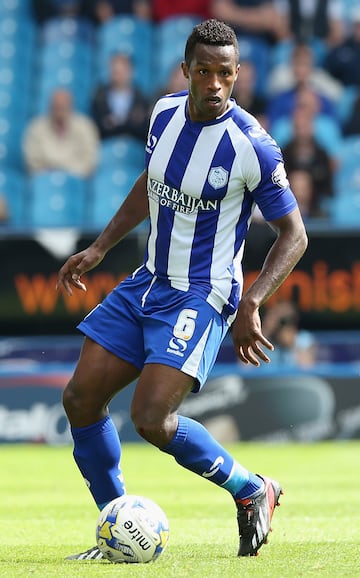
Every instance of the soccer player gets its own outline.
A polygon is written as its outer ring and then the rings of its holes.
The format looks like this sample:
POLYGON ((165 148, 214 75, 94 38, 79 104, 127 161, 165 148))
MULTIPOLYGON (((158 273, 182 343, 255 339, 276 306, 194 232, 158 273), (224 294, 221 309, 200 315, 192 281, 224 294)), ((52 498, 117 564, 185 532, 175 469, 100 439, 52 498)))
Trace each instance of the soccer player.
MULTIPOLYGON (((234 345, 241 361, 257 366, 270 360, 263 348, 274 349, 262 332, 259 308, 278 288, 301 258, 307 246, 307 237, 296 201, 287 181, 279 148, 253 117, 230 98, 239 70, 238 43, 233 29, 214 18, 195 26, 187 41, 182 69, 188 83, 188 91, 164 96, 155 104, 150 121, 145 167, 123 204, 106 227, 88 248, 70 257, 59 271, 58 283, 71 295, 73 288, 87 290, 80 277, 100 263, 108 251, 149 215, 150 230, 143 264, 113 290, 78 326, 85 337, 77 367, 63 394, 63 401, 74 441, 74 458, 99 509, 126 492, 120 465, 121 447, 118 435, 108 411, 108 402, 132 381, 137 380, 131 407, 131 417, 139 436, 175 458, 179 464, 228 491, 235 502, 240 536, 239 556, 254 556, 267 539, 273 512, 282 490, 276 481, 249 471, 232 457, 201 424, 176 412, 186 395, 201 390, 214 363, 223 338, 231 326, 234 345), (241 263, 246 235, 256 203, 277 235, 257 279, 243 295, 241 263)), ((96 546, 70 559, 101 558, 101 553, 96 546)))

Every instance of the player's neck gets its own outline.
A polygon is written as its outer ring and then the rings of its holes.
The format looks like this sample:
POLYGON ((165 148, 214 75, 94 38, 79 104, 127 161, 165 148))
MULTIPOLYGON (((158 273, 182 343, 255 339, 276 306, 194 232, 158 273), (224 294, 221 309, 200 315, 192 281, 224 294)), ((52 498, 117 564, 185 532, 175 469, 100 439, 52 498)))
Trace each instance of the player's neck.
POLYGON ((232 107, 233 109, 233 103, 230 99, 229 101, 228 99, 226 107, 223 113, 217 117, 216 116, 216 120, 221 119, 232 107))
POLYGON ((188 119, 192 122, 197 123, 197 122, 210 123, 216 121, 220 119, 228 113, 233 107, 233 101, 229 99, 226 104, 225 108, 221 114, 213 117, 209 116, 210 117, 202 117, 194 107, 188 99, 186 106, 186 110, 188 119))

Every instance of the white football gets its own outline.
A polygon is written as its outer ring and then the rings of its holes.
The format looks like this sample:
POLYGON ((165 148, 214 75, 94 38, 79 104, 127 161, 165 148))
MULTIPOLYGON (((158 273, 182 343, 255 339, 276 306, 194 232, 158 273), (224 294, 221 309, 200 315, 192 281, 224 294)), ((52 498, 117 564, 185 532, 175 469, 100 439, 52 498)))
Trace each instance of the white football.
POLYGON ((166 515, 159 505, 148 498, 135 495, 125 495, 111 501, 100 513, 97 521, 96 534, 97 545, 105 558, 116 563, 146 563, 156 560, 162 553, 168 544, 169 536, 169 523, 166 515))

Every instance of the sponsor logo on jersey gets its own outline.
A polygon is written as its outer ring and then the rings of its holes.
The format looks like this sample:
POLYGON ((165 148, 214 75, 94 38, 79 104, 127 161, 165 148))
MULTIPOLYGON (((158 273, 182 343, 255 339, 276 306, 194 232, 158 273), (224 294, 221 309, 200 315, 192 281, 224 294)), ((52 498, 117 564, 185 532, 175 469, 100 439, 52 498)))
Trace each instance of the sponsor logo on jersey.
POLYGON ((224 169, 224 168, 220 166, 221 167, 215 167, 211 168, 210 173, 209 171, 208 181, 211 186, 215 189, 219 189, 223 187, 227 184, 228 180, 228 171, 224 169))
POLYGON ((218 200, 202 199, 196 198, 186 194, 176 189, 154 179, 150 179, 148 191, 149 198, 154 200, 161 205, 172 209, 172 210, 187 214, 195 213, 201 211, 213 211, 217 209, 218 204, 218 200))
POLYGON ((157 143, 157 137, 151 134, 150 134, 147 140, 147 143, 145 148, 147 153, 152 154, 153 151, 157 143))
POLYGON ((276 185, 281 188, 286 188, 290 185, 289 184, 283 162, 279 162, 276 167, 274 171, 272 173, 272 182, 276 185))

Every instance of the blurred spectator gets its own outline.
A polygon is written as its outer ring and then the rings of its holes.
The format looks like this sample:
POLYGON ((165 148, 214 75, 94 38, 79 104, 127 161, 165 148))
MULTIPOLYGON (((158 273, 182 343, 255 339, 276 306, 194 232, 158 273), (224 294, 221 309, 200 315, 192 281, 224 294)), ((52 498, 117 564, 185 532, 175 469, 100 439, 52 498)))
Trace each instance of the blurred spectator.
POLYGON ((315 40, 319 40, 328 46, 335 45, 342 41, 344 35, 343 8, 341 0, 275 0, 276 7, 281 15, 284 36, 296 42, 311 43, 315 40))
POLYGON ((131 15, 141 19, 147 20, 151 18, 151 11, 150 0, 92 0, 87 3, 87 14, 99 24, 101 25, 110 20, 114 17, 120 15, 131 15))
POLYGON ((273 42, 278 40, 283 36, 282 25, 282 21, 278 11, 272 0, 211 0, 211 12, 213 17, 223 21, 234 27, 237 35, 249 35, 267 40, 269 42, 273 42))
POLYGON ((352 23, 349 35, 345 40, 328 52, 327 56, 324 62, 324 68, 336 79, 346 86, 356 85, 360 87, 360 68, 359 64, 360 60, 360 5, 351 12, 352 23))
POLYGON ((74 111, 71 93, 64 89, 56 89, 52 95, 48 114, 34 118, 30 123, 25 132, 23 146, 24 150, 25 162, 30 173, 54 170, 63 170, 81 177, 88 177, 94 170, 97 164, 98 146, 98 133, 95 125, 91 119, 74 111))
POLYGON ((352 106, 348 117, 343 127, 343 135, 345 136, 360 135, 360 93, 358 93, 352 106))
POLYGON ((100 24, 105 22, 117 15, 130 14, 142 19, 150 19, 151 15, 150 0, 32 0, 34 14, 37 21, 41 24, 48 20, 53 18, 64 17, 86 18, 91 19, 100 24))
POLYGON ((283 155, 285 167, 288 174, 290 183, 293 188, 296 184, 296 190, 292 190, 298 198, 297 191, 301 191, 299 184, 300 178, 304 185, 304 189, 306 189, 301 197, 306 199, 306 203, 302 203, 309 208, 302 210, 303 217, 318 217, 325 216, 324 211, 325 201, 331 198, 333 194, 333 175, 336 165, 335 161, 331 158, 324 148, 319 145, 315 136, 314 119, 302 108, 297 108, 293 115, 293 135, 290 141, 283 148, 283 155), (310 182, 308 187, 305 176, 296 174, 291 182, 290 175, 295 172, 305 172, 309 175, 310 182))
POLYGON ((133 84, 133 73, 131 60, 127 54, 115 54, 110 57, 110 79, 108 84, 100 86, 96 89, 92 107, 93 117, 98 128, 102 139, 119 135, 129 135, 145 141, 147 134, 149 115, 149 102, 133 84))
POLYGON ((256 71, 254 65, 249 61, 241 61, 240 69, 237 80, 235 82, 232 96, 241 107, 245 109, 256 118, 265 129, 267 127, 266 110, 266 99, 256 92, 256 71))
POLYGON ((311 333, 300 328, 299 323, 299 315, 298 310, 294 303, 290 301, 280 301, 271 306, 269 305, 266 309, 262 323, 263 333, 273 344, 275 348, 273 352, 269 351, 266 352, 271 359, 271 363, 280 365, 284 368, 293 367, 311 368, 316 363, 316 354, 317 350, 315 338, 311 333))
POLYGON ((300 86, 308 86, 318 92, 323 98, 331 100, 332 104, 337 103, 341 96, 343 91, 343 86, 321 67, 315 66, 313 49, 307 44, 302 43, 293 46, 290 61, 286 64, 281 64, 275 67, 270 73, 268 81, 267 90, 269 96, 274 97, 280 94, 285 94, 285 101, 287 96, 291 97, 291 91, 295 91, 300 86))
POLYGON ((293 169, 288 172, 288 178, 290 186, 297 200, 300 212, 305 222, 310 218, 317 217, 320 215, 316 213, 314 215, 312 209, 315 192, 313 180, 311 175, 307 170, 301 169, 293 169))
POLYGON ((151 4, 152 6, 152 17, 155 22, 160 22, 168 18, 183 16, 188 16, 197 17, 200 21, 209 18, 210 14, 210 0, 152 0, 151 4))
POLYGON ((305 222, 311 219, 316 219, 325 217, 329 218, 329 211, 323 210, 319 203, 316 202, 317 200, 316 190, 314 186, 314 182, 311 175, 307 170, 301 169, 294 169, 288 172, 288 179, 292 190, 297 200, 300 211, 305 222))
POLYGON ((7 222, 9 217, 8 212, 7 202, 5 197, 4 195, 0 193, 0 225, 8 223, 7 222))
POLYGON ((160 90, 154 99, 156 100, 162 96, 168 94, 176 93, 181 92, 188 89, 188 80, 184 76, 181 66, 178 63, 173 69, 168 80, 167 84, 162 88, 160 90))
POLYGON ((343 140, 339 122, 331 115, 327 114, 322 108, 322 100, 317 93, 306 87, 302 87, 297 92, 293 104, 293 108, 283 115, 270 125, 270 130, 273 137, 283 149, 288 144, 293 137, 294 131, 293 118, 297 113, 297 109, 302 109, 304 123, 307 115, 309 121, 313 122, 314 137, 319 145, 323 148, 332 159, 333 167, 336 167, 337 161, 339 157, 343 140))
POLYGON ((83 11, 86 4, 86 0, 32 0, 33 12, 37 21, 41 24, 50 19, 60 17, 79 17, 83 15, 83 11))

